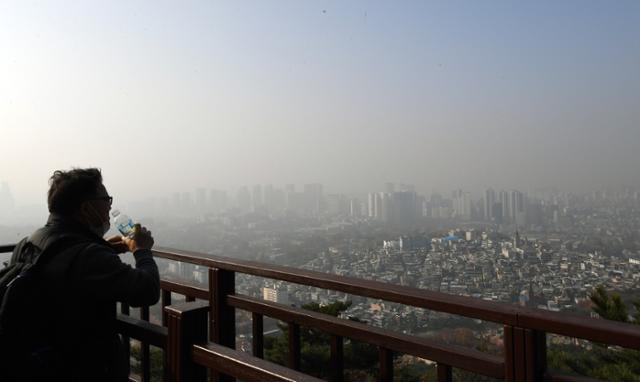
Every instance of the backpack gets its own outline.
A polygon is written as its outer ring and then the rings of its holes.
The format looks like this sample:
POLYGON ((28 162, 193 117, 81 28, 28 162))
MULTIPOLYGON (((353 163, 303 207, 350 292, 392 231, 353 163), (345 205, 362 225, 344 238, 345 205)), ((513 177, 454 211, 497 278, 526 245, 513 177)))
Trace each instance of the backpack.
POLYGON ((42 377, 53 374, 57 361, 55 351, 51 337, 52 333, 51 322, 40 318, 43 312, 49 314, 48 310, 55 307, 55 302, 47 298, 47 287, 40 276, 44 266, 60 252, 79 243, 79 235, 63 234, 58 236, 48 237, 43 240, 32 240, 26 237, 16 245, 10 263, 0 271, 0 359, 21 373, 27 372, 42 377), (43 243, 41 249, 34 241, 43 243))

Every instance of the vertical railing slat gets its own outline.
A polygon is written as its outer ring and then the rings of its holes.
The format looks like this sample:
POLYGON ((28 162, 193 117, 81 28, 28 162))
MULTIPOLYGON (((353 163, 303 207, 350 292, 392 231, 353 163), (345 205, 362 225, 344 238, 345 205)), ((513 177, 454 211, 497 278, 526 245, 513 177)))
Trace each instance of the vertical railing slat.
POLYGON ((294 323, 289 323, 288 326, 288 367, 295 370, 300 370, 300 326, 294 323))
POLYGON ((169 290, 162 290, 161 298, 162 312, 162 326, 166 326, 167 324, 167 312, 163 309, 167 306, 171 305, 172 301, 171 291, 169 290))
MULTIPOLYGON (((167 328, 167 313, 164 308, 172 304, 172 294, 170 290, 164 290, 164 288, 161 292, 162 319, 161 325, 167 328)), ((168 361, 166 348, 163 352, 163 355, 164 381, 169 381, 169 376, 167 367, 168 361)))
MULTIPOLYGON (((141 342, 141 368, 142 372, 141 381, 144 382, 150 382, 151 378, 150 377, 150 348, 148 343, 141 342)), ((145 321, 149 322, 149 307, 145 306, 140 308, 140 318, 145 321)))
POLYGON ((438 382, 451 382, 453 381, 452 372, 452 367, 449 365, 438 363, 437 366, 437 370, 438 382))
POLYGON ((264 340, 263 335, 264 331, 263 316, 262 314, 252 313, 252 353, 255 357, 262 358, 264 357, 263 350, 264 352, 264 340))
POLYGON ((380 365, 379 376, 379 381, 384 382, 393 381, 393 352, 388 349, 383 347, 379 347, 379 361, 380 365))
MULTIPOLYGON (((121 336, 123 344, 124 349, 124 356, 127 361, 129 365, 129 370, 130 368, 130 338, 127 336, 121 336)), ((120 303, 120 310, 123 315, 125 315, 129 316, 130 314, 130 308, 128 304, 124 303, 120 303)))
POLYGON ((343 382, 344 361, 343 337, 335 335, 331 335, 331 339, 330 368, 330 381, 335 382, 343 382))

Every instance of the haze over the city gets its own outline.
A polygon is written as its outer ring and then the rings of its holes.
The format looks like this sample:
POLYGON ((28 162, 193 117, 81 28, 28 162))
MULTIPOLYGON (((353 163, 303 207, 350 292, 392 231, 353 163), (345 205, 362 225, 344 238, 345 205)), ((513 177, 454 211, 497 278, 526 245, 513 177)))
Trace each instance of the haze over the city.
POLYGON ((385 181, 412 183, 425 192, 458 188, 481 190, 489 186, 522 189, 553 186, 568 190, 640 184, 640 5, 638 1, 494 2, 216 2, 43 2, 1 1, 0 16, 0 181, 8 182, 18 205, 44 203, 48 177, 57 169, 91 166, 101 167, 110 192, 120 199, 133 199, 202 187, 230 189, 246 184, 322 183, 328 191, 363 192, 380 189, 385 181))

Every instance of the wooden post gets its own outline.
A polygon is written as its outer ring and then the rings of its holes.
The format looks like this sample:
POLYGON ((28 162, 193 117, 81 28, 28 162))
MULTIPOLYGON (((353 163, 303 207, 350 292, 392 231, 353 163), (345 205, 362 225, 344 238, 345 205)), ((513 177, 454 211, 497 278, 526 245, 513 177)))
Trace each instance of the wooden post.
POLYGON ((214 306, 212 307, 213 317, 213 342, 235 349, 235 337, 236 333, 235 316, 235 308, 231 307, 226 304, 226 296, 231 295, 235 293, 235 272, 212 268, 209 273, 210 279, 210 284, 214 306))
POLYGON ((544 380, 544 375, 546 371, 546 333, 535 330, 525 329, 525 338, 526 372, 526 382, 532 382, 544 380))
POLYGON ((542 380, 546 369, 546 337, 545 333, 513 326, 504 325, 505 374, 505 381, 512 382, 533 382, 542 380))
POLYGON ((207 376, 206 369, 193 363, 192 358, 192 348, 194 344, 203 344, 207 342, 207 330, 208 320, 207 313, 209 309, 207 302, 191 302, 166 307, 168 327, 167 350, 167 365, 168 370, 167 374, 170 382, 205 382, 207 376))
POLYGON ((514 344, 514 331, 512 326, 508 325, 504 325, 503 341, 504 345, 505 369, 505 382, 514 382, 515 378, 515 374, 514 367, 515 363, 514 344))
MULTIPOLYGON (((226 296, 235 294, 235 272, 213 268, 209 268, 209 282, 210 298, 213 303, 210 308, 212 316, 211 323, 212 329, 211 338, 213 342, 230 348, 235 349, 236 333, 235 308, 226 304, 226 296)), ((223 374, 212 372, 212 380, 220 382, 227 382, 234 381, 235 379, 223 374)))

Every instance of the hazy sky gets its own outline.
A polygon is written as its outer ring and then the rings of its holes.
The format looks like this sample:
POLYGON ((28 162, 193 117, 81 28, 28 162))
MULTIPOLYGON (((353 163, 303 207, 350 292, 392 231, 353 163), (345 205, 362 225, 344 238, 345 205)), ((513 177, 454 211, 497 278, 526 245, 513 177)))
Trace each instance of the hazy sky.
POLYGON ((570 189, 615 184, 640 185, 640 1, 512 1, 418 1, 414 2, 304 1, 0 1, 0 180, 8 181, 20 205, 44 200, 48 178, 55 169, 83 166, 101 166, 108 187, 117 198, 136 198, 204 187, 232 188, 244 184, 322 182, 328 191, 363 191, 382 188, 383 181, 414 183, 422 190, 463 188, 556 186, 570 189))

